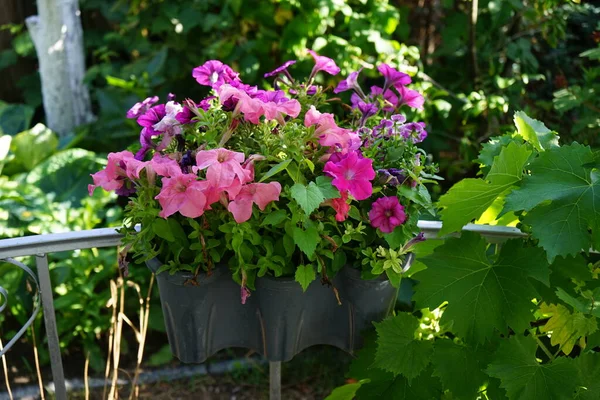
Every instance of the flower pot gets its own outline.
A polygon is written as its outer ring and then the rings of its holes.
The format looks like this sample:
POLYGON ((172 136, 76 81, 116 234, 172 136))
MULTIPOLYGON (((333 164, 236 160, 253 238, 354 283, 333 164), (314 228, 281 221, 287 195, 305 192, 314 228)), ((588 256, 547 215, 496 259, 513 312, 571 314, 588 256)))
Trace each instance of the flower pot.
MULTIPOLYGON (((331 345, 352 353, 361 345, 360 332, 370 326, 372 322, 381 320, 393 309, 398 292, 384 276, 371 280, 360 280, 360 272, 348 267, 343 268, 332 280, 343 304, 339 305, 332 289, 315 279, 304 292, 292 278, 263 277, 256 280, 256 289, 243 305, 240 300, 240 286, 233 281, 227 267, 221 266, 215 269, 210 277, 203 274, 199 275, 198 286, 184 283, 194 275, 190 273, 179 272, 173 275, 161 273, 156 276, 159 288, 166 329, 173 354, 184 363, 199 363, 218 351, 230 347, 240 347, 254 350, 270 361, 288 361, 301 351, 311 346, 321 344, 331 345)), ((148 267, 155 272, 161 267, 160 261, 154 259, 147 262, 148 267)), ((414 256, 410 254, 404 263, 411 264, 414 256)))

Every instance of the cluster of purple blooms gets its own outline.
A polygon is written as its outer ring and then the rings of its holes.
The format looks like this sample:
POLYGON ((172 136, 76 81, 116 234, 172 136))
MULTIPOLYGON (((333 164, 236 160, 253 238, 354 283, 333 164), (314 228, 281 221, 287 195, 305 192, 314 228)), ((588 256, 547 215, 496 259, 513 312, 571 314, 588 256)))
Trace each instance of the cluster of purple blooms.
POLYGON ((425 129, 425 123, 421 122, 412 122, 406 123, 406 116, 399 114, 395 114, 389 119, 382 119, 379 124, 372 129, 372 134, 374 138, 400 136, 410 140, 414 143, 420 143, 425 140, 427 136, 427 132, 425 129))

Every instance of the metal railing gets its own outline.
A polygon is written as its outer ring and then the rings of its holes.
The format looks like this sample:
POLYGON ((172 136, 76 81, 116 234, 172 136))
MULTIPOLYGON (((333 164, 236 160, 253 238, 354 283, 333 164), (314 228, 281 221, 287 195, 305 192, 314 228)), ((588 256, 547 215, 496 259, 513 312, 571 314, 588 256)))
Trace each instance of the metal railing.
MULTIPOLYGON (((89 230, 31 236, 0 240, 0 261, 8 261, 14 264, 12 257, 35 256, 39 289, 48 343, 56 400, 67 400, 67 395, 64 373, 57 330, 55 311, 53 302, 52 287, 49 271, 48 254, 52 253, 82 249, 109 247, 115 247, 119 245, 122 237, 113 227, 89 230)), ((500 242, 509 238, 526 237, 519 229, 509 227, 469 224, 462 229, 476 232, 487 238, 491 242, 500 242)), ((441 222, 433 221, 419 221, 418 226, 428 239, 439 239, 438 235, 441 228, 441 222)), ((271 369, 270 380, 272 392, 275 387, 280 388, 280 363, 271 363, 271 369)), ((3 301, 8 302, 8 293, 0 287, 0 303, 2 295, 7 298, 3 301)), ((7 345, 3 351, 9 350, 7 345)), ((4 308, 5 302, 0 308, 4 308)))

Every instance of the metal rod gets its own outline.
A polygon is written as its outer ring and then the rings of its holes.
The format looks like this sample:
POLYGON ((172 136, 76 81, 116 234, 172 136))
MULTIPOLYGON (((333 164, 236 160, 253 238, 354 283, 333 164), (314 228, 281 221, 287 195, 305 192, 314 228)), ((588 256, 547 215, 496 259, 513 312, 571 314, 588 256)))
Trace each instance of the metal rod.
POLYGON ((60 350, 60 345, 58 337, 55 312, 53 303, 52 288, 49 271, 48 259, 46 254, 37 254, 36 258, 37 272, 39 281, 42 300, 42 304, 50 357, 52 374, 55 387, 56 400, 67 400, 67 395, 63 367, 60 350))
POLYGON ((281 362, 269 362, 269 400, 281 400, 281 362))

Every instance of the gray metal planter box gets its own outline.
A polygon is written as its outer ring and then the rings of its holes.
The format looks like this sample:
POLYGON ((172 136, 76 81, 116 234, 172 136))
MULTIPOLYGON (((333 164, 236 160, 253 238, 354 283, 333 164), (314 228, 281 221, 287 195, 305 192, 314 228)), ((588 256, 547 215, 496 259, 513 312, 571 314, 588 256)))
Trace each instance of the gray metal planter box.
MULTIPOLYGON (((360 280, 360 272, 345 266, 331 281, 338 290, 342 305, 339 305, 331 288, 322 285, 319 280, 312 282, 306 292, 302 292, 300 285, 291 278, 264 277, 256 279, 256 289, 243 305, 240 300, 240 286, 232 280, 230 272, 224 265, 215 269, 210 277, 203 275, 198 278, 199 286, 183 285, 191 277, 191 273, 157 274, 157 279, 168 337, 173 354, 184 363, 200 363, 218 351, 229 347, 240 347, 254 350, 270 361, 288 361, 301 351, 311 346, 321 344, 331 345, 352 353, 361 345, 360 332, 371 325, 372 321, 382 320, 393 309, 398 292, 384 276, 373 280, 360 280)), ((147 263, 151 271, 157 271, 162 264, 155 258, 147 263)), ((411 263, 414 257, 410 253, 406 262, 411 263)))

